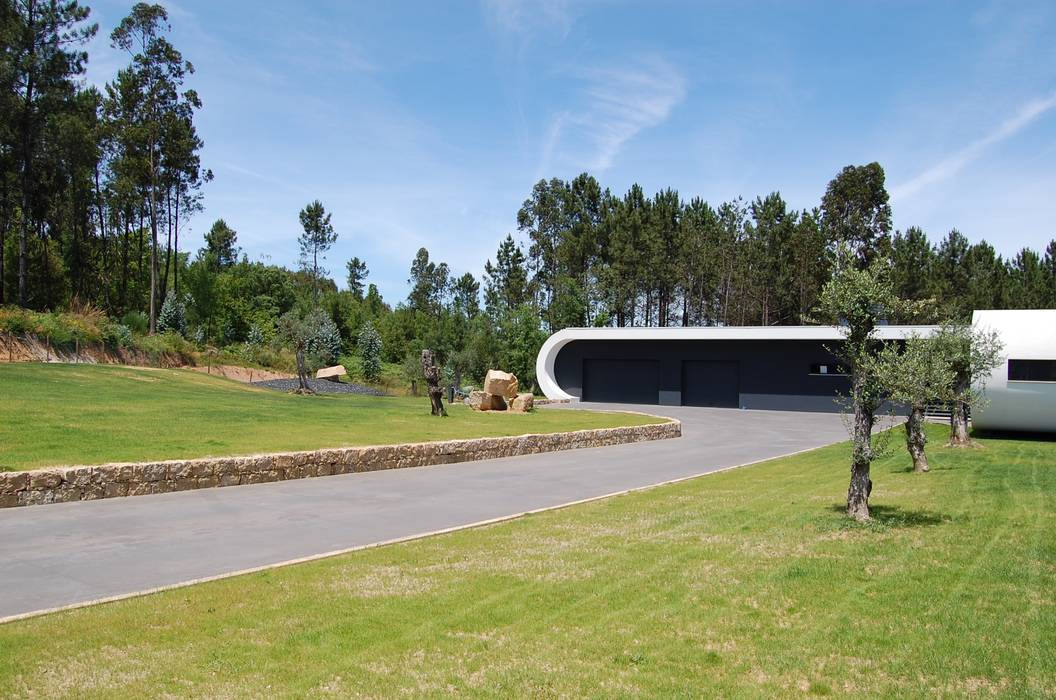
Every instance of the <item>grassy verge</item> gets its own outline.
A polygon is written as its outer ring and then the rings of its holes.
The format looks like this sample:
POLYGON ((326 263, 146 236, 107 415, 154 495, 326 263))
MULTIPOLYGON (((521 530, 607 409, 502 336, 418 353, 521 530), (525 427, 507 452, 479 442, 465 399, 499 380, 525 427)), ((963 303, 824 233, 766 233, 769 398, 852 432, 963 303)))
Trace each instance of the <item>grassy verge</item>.
POLYGON ((524 415, 476 413, 463 406, 451 406, 448 419, 429 417, 427 398, 348 396, 296 396, 183 370, 159 370, 111 366, 27 364, 0 365, 0 469, 27 469, 47 466, 227 455, 333 447, 552 432, 655 423, 656 417, 616 413, 539 411, 524 415))
POLYGON ((92 698, 168 696, 220 697, 507 696, 799 697, 804 695, 874 697, 1051 697, 1056 687, 1056 537, 1056 443, 988 439, 983 450, 957 451, 939 447, 942 429, 933 427, 932 474, 913 475, 902 452, 875 465, 874 525, 854 526, 839 512, 846 483, 846 446, 838 446, 662 488, 487 527, 0 627, 0 685, 12 695, 92 698))

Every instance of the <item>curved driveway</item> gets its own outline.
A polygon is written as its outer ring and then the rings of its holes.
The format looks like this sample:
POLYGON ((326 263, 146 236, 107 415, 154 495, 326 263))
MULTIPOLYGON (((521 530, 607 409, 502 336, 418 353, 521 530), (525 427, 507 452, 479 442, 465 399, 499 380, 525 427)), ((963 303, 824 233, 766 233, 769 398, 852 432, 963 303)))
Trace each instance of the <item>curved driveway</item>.
POLYGON ((713 471, 824 445, 847 437, 839 415, 698 408, 616 406, 669 415, 683 421, 683 438, 677 439, 420 468, 354 474, 236 487, 0 510, 0 618, 135 592, 513 515, 713 471))

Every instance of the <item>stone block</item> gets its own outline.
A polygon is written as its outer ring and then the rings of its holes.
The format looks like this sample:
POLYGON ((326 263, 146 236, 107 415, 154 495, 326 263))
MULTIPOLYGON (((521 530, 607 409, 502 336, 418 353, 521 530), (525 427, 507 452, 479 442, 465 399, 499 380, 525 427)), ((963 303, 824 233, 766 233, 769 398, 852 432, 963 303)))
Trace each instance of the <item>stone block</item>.
POLYGON ((92 483, 84 487, 81 498, 84 500, 95 500, 103 498, 105 494, 105 489, 104 485, 96 483, 92 483))
POLYGON ((40 490, 51 489, 59 486, 62 482, 62 475, 59 471, 51 470, 40 470, 38 471, 29 472, 28 488, 34 490, 40 490))
POLYGON ((115 482, 113 483, 103 484, 103 498, 123 497, 131 494, 128 483, 115 482))
POLYGON ((316 372, 315 379, 327 379, 331 381, 337 382, 341 376, 347 376, 347 370, 341 365, 334 366, 320 369, 316 372))
POLYGON ((82 489, 74 487, 66 487, 53 490, 52 502, 57 503, 78 501, 81 499, 82 489))
POLYGON ((218 483, 220 487, 232 486, 236 486, 240 484, 240 476, 236 473, 226 473, 218 476, 218 483))
POLYGON ((509 404, 509 410, 513 412, 522 413, 526 413, 532 410, 534 406, 534 396, 530 393, 519 393, 509 404))
POLYGON ((66 469, 63 474, 63 478, 64 482, 74 487, 83 488, 93 482, 93 467, 73 467, 75 468, 66 469))
POLYGON ((10 492, 12 493, 0 493, 0 508, 4 508, 15 507, 20 505, 18 493, 10 492))
POLYGON ((151 483, 160 481, 166 478, 167 474, 167 469, 165 464, 155 463, 136 464, 133 469, 133 480, 140 483, 151 483))
POLYGON ((197 478, 192 477, 188 477, 178 478, 173 481, 173 487, 175 491, 180 491, 193 490, 198 488, 198 482, 197 478))
POLYGON ((506 398, 513 399, 518 394, 518 380, 516 376, 512 374, 498 370, 488 370, 482 388, 485 393, 506 398))
POLYGON ((29 483, 29 474, 26 472, 0 472, 0 494, 14 494, 27 488, 29 483))

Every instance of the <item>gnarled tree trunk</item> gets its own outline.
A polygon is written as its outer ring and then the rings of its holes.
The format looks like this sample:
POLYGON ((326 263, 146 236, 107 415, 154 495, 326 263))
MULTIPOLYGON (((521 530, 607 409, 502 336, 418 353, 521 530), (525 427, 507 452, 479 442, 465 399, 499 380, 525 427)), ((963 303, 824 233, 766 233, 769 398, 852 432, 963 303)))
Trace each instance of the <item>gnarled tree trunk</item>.
POLYGON ((441 376, 440 368, 436 365, 433 350, 426 349, 421 352, 421 362, 424 376, 426 380, 431 406, 431 415, 436 416, 447 416, 442 400, 443 388, 440 386, 441 376))
POLYGON ((298 347, 296 353, 296 360, 298 377, 300 390, 307 392, 311 391, 307 381, 307 371, 304 350, 302 347, 298 347))
POLYGON ((927 439, 924 430, 924 423, 925 407, 921 405, 915 405, 911 407, 905 426, 907 450, 912 458, 915 472, 929 472, 929 465, 925 451, 925 447, 927 439))
POLYGON ((949 446, 964 447, 972 445, 969 435, 968 420, 969 407, 967 403, 958 400, 954 402, 951 408, 951 429, 949 442, 949 446))
MULTIPOLYGON (((847 514, 859 521, 865 521, 870 519, 868 500, 871 492, 870 466, 872 458, 871 432, 874 420, 874 408, 869 401, 855 400, 854 405, 853 446, 851 472, 847 501, 847 514)), ((854 391, 859 394, 863 391, 856 386, 854 391)))

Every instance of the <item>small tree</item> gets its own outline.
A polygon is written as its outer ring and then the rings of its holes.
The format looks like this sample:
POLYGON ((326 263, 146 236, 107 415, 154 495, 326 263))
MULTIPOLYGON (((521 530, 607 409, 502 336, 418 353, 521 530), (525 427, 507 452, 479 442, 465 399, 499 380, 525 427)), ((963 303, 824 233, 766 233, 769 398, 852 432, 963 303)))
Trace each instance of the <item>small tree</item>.
POLYGON ((331 319, 323 312, 317 309, 305 314, 292 310, 279 317, 277 324, 277 331, 279 338, 295 351, 296 358, 299 390, 305 393, 312 393, 308 381, 308 375, 311 368, 327 364, 330 357, 326 354, 338 352, 333 349, 332 337, 336 329, 331 319))
POLYGON ((357 300, 362 300, 364 291, 366 277, 368 276, 369 272, 366 262, 361 260, 357 257, 354 257, 346 263, 347 275, 347 281, 349 290, 357 300))
POLYGON ((850 430, 852 439, 851 476, 847 499, 847 511, 850 516, 862 521, 870 519, 868 499, 871 492, 870 465, 876 455, 872 440, 872 432, 876 419, 876 412, 884 398, 884 388, 878 373, 879 359, 883 344, 876 336, 876 328, 889 317, 898 315, 903 304, 894 293, 884 268, 875 263, 863 269, 856 269, 847 247, 840 250, 836 271, 823 290, 819 302, 820 311, 838 324, 845 340, 833 350, 850 376, 849 411, 853 417, 850 430))
POLYGON ((905 427, 907 449, 912 459, 915 472, 928 472, 929 468, 925 447, 927 440, 924 430, 924 421, 927 405, 931 402, 947 400, 951 393, 955 376, 950 358, 944 353, 942 345, 932 337, 914 336, 908 337, 903 348, 893 344, 886 346, 880 355, 878 372, 882 386, 886 389, 891 399, 906 404, 908 412, 905 427))
POLYGON ((369 320, 364 323, 359 332, 357 344, 360 356, 363 374, 365 379, 372 382, 376 381, 380 378, 382 344, 381 337, 369 320))
POLYGON ((1003 345, 996 332, 975 328, 962 322, 948 322, 943 324, 934 339, 950 362, 954 375, 954 379, 948 399, 951 406, 951 428, 949 446, 964 447, 973 445, 968 433, 969 411, 974 406, 978 406, 984 398, 978 383, 1003 362, 1003 345))
POLYGON ((187 328, 186 323, 186 303, 184 299, 180 299, 174 291, 170 289, 167 293, 157 319, 157 327, 160 332, 175 332, 182 336, 186 335, 187 328))

